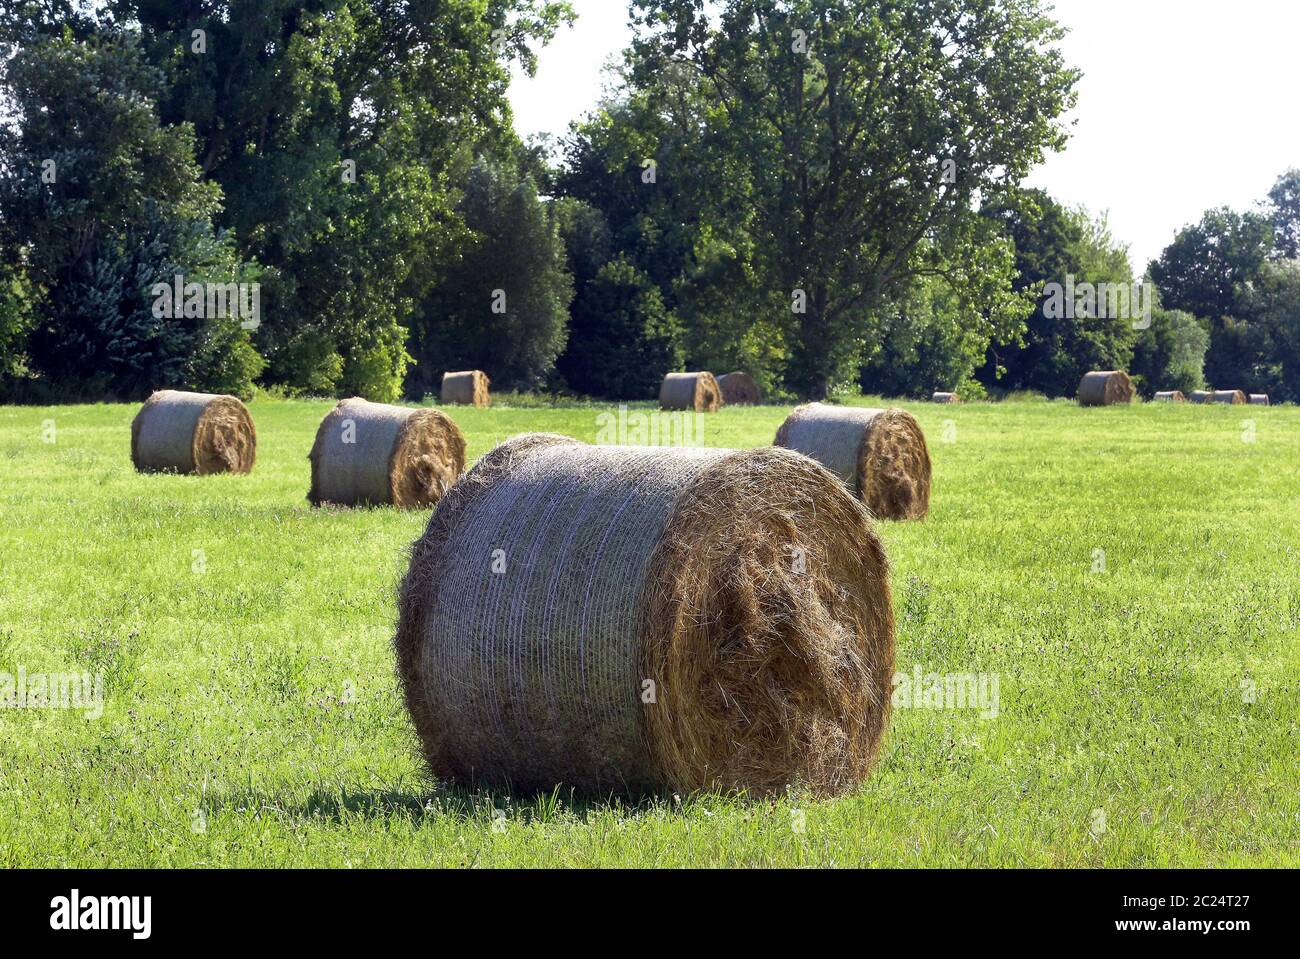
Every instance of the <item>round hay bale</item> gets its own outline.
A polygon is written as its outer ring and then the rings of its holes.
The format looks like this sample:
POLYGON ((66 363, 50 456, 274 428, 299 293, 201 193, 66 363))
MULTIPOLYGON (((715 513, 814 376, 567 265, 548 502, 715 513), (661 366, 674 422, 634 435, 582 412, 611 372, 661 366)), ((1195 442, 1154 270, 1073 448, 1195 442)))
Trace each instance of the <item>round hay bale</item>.
POLYGON ((171 472, 200 475, 223 473, 248 474, 253 468, 256 456, 256 431, 252 418, 244 404, 234 396, 160 390, 151 395, 134 418, 131 430, 131 454, 133 465, 140 472, 171 472))
POLYGON ((471 405, 477 407, 487 407, 490 403, 490 380, 481 370, 459 372, 444 372, 440 396, 442 405, 471 405))
POLYGON ((1134 387, 1128 375, 1123 371, 1094 371, 1086 374, 1081 381, 1078 392, 1078 400, 1081 406, 1101 406, 1118 405, 1131 403, 1134 397, 1134 387))
POLYGON ((762 397, 761 392, 755 380, 748 373, 737 371, 722 376, 717 379, 718 385, 724 405, 755 405, 760 403, 762 397))
POLYGON ((715 412, 723 405, 723 395, 718 383, 710 372, 668 373, 661 386, 659 400, 662 408, 666 410, 693 410, 699 412, 715 412))
POLYGON ((516 436, 490 453, 448 493, 415 546, 400 592, 395 649, 407 707, 433 777, 547 790, 561 784, 592 791, 739 790, 771 795, 793 784, 832 794, 863 780, 874 762, 889 715, 894 653, 894 628, 886 555, 867 512, 825 469, 788 451, 597 447, 554 435, 516 436))
POLYGON ((328 503, 347 506, 388 505, 410 509, 434 506, 464 470, 465 440, 455 423, 440 410, 415 409, 372 403, 358 397, 343 400, 321 421, 311 453, 312 483, 308 498, 313 505, 328 503))
POLYGON ((924 519, 929 513, 932 468, 925 437, 919 423, 906 411, 831 406, 815 403, 796 408, 779 428, 774 444, 805 454, 828 468, 864 501, 874 515, 883 519, 899 520, 924 519))
POLYGON ((1178 390, 1171 391, 1161 391, 1156 393, 1154 397, 1154 402, 1186 403, 1187 399, 1183 392, 1178 390))
POLYGON ((1189 401, 1194 404, 1206 404, 1212 401, 1214 394, 1208 391, 1202 390, 1197 390, 1190 393, 1189 401))
POLYGON ((1249 405, 1271 406, 1270 396, 1266 394, 1250 394, 1249 399, 1249 405))
POLYGON ((960 404, 961 400, 958 394, 949 392, 936 392, 932 394, 931 402, 939 404, 960 404))
POLYGON ((1213 393, 1213 403, 1229 405, 1247 405, 1247 399, 1246 394, 1240 390, 1220 390, 1213 393))

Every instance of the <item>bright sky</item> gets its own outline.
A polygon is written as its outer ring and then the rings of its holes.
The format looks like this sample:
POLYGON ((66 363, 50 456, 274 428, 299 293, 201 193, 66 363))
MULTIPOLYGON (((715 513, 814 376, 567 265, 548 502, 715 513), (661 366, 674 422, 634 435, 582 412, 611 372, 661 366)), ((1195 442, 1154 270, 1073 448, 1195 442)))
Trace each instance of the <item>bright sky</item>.
MULTIPOLYGON (((1108 211, 1115 238, 1130 245, 1133 264, 1140 273, 1184 224, 1197 221, 1204 210, 1225 204, 1243 210, 1262 200, 1284 169, 1300 166, 1300 119, 1293 99, 1300 81, 1300 3, 1295 0, 1056 0, 1056 16, 1071 32, 1062 45, 1068 62, 1084 71, 1071 142, 1064 153, 1053 156, 1030 180, 1070 205, 1083 204, 1095 212, 1108 211)), ((536 79, 517 78, 510 93, 520 134, 560 133, 595 104, 603 87, 602 66, 629 41, 624 0, 572 0, 580 20, 542 52, 536 79)))

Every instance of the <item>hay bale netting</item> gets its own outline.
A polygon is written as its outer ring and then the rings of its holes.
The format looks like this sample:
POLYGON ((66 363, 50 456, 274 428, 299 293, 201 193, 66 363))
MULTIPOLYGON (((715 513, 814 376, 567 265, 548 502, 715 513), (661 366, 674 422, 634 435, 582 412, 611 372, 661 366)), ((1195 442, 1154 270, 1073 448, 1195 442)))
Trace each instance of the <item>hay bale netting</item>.
POLYGON ((958 394, 949 392, 934 392, 931 399, 933 403, 942 404, 959 404, 961 401, 958 394))
POLYGON ((200 475, 223 473, 247 474, 253 469, 256 456, 256 430, 249 411, 239 399, 233 396, 162 390, 151 395, 134 418, 131 431, 131 457, 135 468, 142 472, 171 472, 200 475))
POLYGON ((768 795, 798 784, 825 794, 847 789, 869 774, 889 716, 895 633, 885 552, 866 511, 825 469, 802 457, 774 448, 739 452, 709 449, 599 447, 556 436, 518 436, 491 452, 447 494, 416 545, 400 592, 396 652, 406 703, 433 777, 546 791, 560 784, 593 791, 739 789, 768 795))
POLYGON ((1213 393, 1213 403, 1229 405, 1243 405, 1247 404, 1247 398, 1245 393, 1240 390, 1220 390, 1213 393))
POLYGON ((796 408, 776 432, 775 445, 805 454, 828 468, 856 493, 878 518, 896 520, 921 519, 928 515, 932 468, 924 433, 915 418, 905 411, 831 406, 815 403, 796 408))
POLYGON ((724 405, 755 405, 760 403, 762 397, 761 392, 755 380, 748 373, 737 371, 722 376, 717 379, 718 385, 724 405))
POLYGON ((1206 404, 1211 402, 1214 395, 1211 391, 1197 390, 1191 393, 1189 397, 1189 401, 1194 404, 1206 404))
POLYGON ((1123 371, 1094 371, 1086 374, 1081 381, 1078 392, 1078 400, 1081 406, 1103 406, 1127 404, 1132 402, 1135 391, 1129 376, 1123 371))
POLYGON ((440 398, 443 405, 470 405, 483 408, 490 404, 490 379, 480 370, 460 372, 445 372, 442 379, 440 398))
POLYGON ((712 374, 708 372, 668 373, 661 386, 659 400, 662 408, 666 410, 693 410, 699 412, 715 412, 723 405, 723 395, 718 383, 712 374))
POLYGON ((1171 391, 1161 391, 1154 394, 1154 402, 1185 403, 1187 399, 1183 392, 1178 390, 1171 391))
POLYGON ((1271 404, 1270 397, 1266 394, 1249 394, 1249 405, 1270 406, 1271 404))
POLYGON ((308 497, 313 506, 328 503, 348 506, 371 505, 391 505, 401 508, 425 508, 436 504, 464 470, 465 441, 454 421, 436 409, 414 409, 374 403, 358 398, 342 400, 321 422, 311 453, 312 483, 308 497))

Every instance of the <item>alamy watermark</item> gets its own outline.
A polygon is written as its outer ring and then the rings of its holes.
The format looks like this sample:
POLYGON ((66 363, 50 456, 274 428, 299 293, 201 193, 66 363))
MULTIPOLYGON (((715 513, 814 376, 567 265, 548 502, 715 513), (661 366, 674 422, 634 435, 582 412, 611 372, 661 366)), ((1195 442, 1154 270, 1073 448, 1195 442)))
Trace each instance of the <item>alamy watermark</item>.
POLYGON ((51 915, 49 922, 52 931, 130 931, 134 940, 148 940, 151 935, 152 896, 105 896, 83 895, 74 887, 67 896, 57 896, 50 900, 51 915))
POLYGON ((76 673, 28 673, 25 667, 19 666, 17 675, 0 671, 0 709, 82 710, 88 719, 99 719, 104 713, 104 678, 102 674, 76 673))
POLYGON ((194 318, 223 318, 228 316, 240 320, 240 327, 245 330, 256 330, 260 325, 260 283, 240 283, 186 282, 181 274, 174 274, 173 284, 155 283, 150 291, 154 299, 152 308, 153 316, 159 319, 194 318))
POLYGON ((1134 330, 1145 330, 1151 327, 1154 298, 1152 285, 1139 282, 1131 283, 1077 283, 1074 274, 1067 274, 1064 284, 1049 281, 1044 288, 1044 316, 1049 320, 1090 318, 1131 321, 1134 330))
POLYGON ((617 412, 604 412, 597 416, 596 445, 667 447, 704 447, 704 414, 695 411, 673 412, 630 412, 628 405, 620 405, 617 412))
POLYGON ((983 719, 996 719, 1000 711, 1000 679, 997 673, 948 673, 928 672, 920 665, 915 665, 911 673, 896 672, 893 678, 892 703, 895 709, 978 710, 983 719))

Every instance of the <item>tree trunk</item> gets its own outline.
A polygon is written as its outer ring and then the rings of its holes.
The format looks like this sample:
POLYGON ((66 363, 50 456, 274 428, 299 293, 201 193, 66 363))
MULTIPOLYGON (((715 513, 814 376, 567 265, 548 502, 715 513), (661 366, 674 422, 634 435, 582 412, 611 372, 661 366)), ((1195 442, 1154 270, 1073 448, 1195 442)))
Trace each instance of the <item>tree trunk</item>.
POLYGON ((806 313, 799 316, 797 339, 792 352, 790 371, 787 377, 788 384, 801 399, 818 401, 825 400, 830 393, 834 371, 834 359, 832 338, 825 322, 825 313, 829 297, 826 289, 814 289, 809 296, 806 313))

